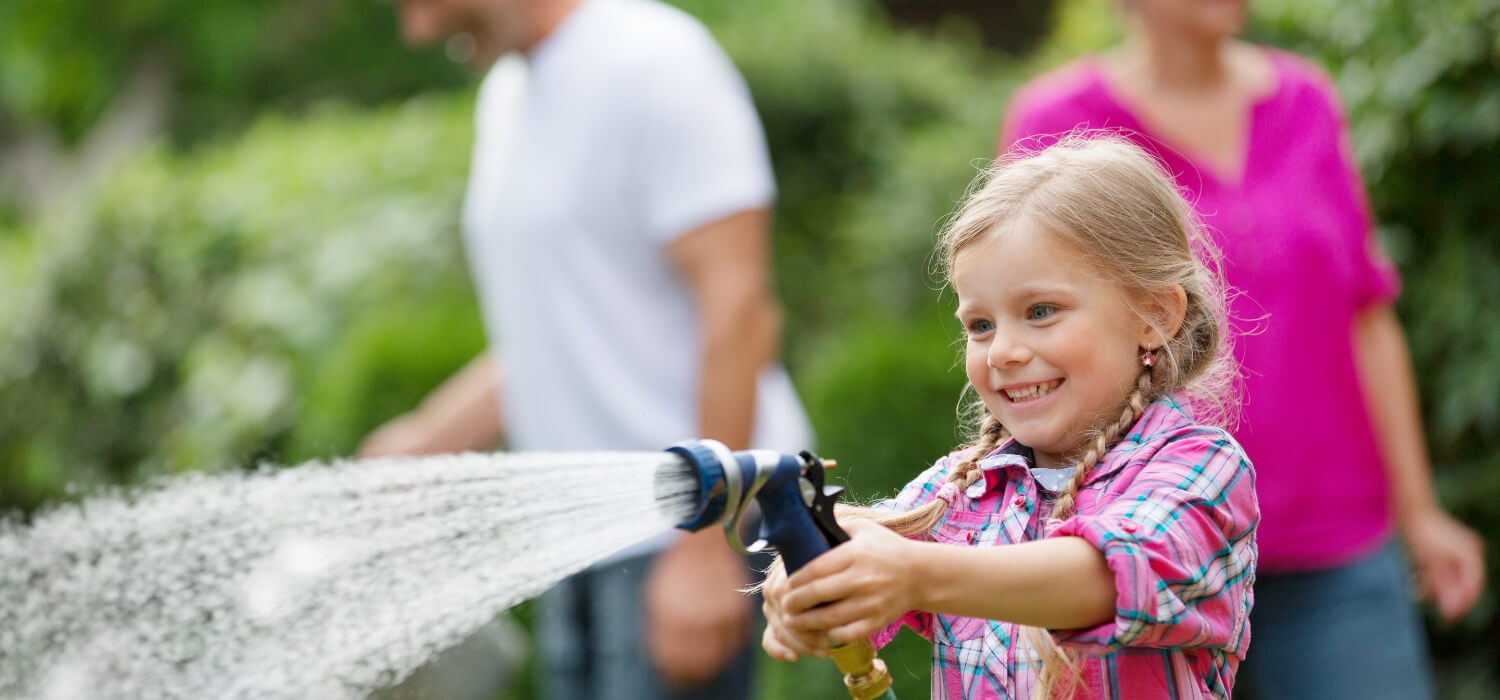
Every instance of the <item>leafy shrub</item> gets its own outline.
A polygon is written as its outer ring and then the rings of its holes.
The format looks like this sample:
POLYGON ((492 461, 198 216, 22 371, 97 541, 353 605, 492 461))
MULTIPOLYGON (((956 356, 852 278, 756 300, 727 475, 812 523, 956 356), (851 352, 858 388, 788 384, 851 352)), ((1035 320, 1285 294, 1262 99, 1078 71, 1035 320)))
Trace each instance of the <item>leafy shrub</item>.
POLYGON ((459 253, 454 223, 470 132, 468 99, 420 100, 365 116, 334 107, 297 122, 267 117, 237 140, 180 158, 162 150, 142 155, 120 170, 82 210, 0 238, 0 259, 8 262, 0 291, 10 302, 0 312, 0 498, 14 507, 58 496, 63 485, 129 481, 159 473, 238 466, 260 459, 345 454, 376 417, 352 408, 411 404, 433 378, 432 365, 462 362, 479 348, 477 315, 459 253), (338 400, 339 425, 327 426, 328 409, 309 411, 324 434, 309 436, 300 411, 312 391, 338 400), (350 342, 377 340, 399 335, 399 348, 376 343, 350 351, 350 342), (343 389, 325 388, 333 376, 350 381, 343 389), (434 318, 446 320, 441 334, 430 329, 434 318), (370 403, 354 394, 385 398, 370 403))

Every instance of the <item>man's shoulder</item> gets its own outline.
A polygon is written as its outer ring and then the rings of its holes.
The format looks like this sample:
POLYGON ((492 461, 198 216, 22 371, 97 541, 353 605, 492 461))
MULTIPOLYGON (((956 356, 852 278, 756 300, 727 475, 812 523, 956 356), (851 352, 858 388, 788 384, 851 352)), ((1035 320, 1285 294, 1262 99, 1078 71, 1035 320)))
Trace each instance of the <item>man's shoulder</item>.
POLYGON ((598 24, 608 32, 608 37, 596 37, 596 47, 609 49, 611 64, 622 71, 683 67, 682 61, 698 61, 722 55, 722 49, 707 28, 696 18, 680 9, 655 0, 590 0, 601 5, 598 10, 604 22, 598 24))

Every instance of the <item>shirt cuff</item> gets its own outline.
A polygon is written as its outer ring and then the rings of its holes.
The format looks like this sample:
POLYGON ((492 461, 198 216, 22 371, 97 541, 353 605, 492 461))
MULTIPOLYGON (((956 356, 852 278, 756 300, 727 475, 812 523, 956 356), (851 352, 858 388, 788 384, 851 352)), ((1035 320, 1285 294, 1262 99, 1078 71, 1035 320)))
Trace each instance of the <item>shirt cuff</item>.
POLYGON ((1087 656, 1099 656, 1113 652, 1141 637, 1155 621, 1156 615, 1149 612, 1158 610, 1157 576, 1138 536, 1141 525, 1126 518, 1075 516, 1062 523, 1050 537, 1076 536, 1082 538, 1104 554, 1107 565, 1114 577, 1116 595, 1114 619, 1094 627, 1066 630, 1049 630, 1059 645, 1076 650, 1087 656))
POLYGON ((931 640, 930 628, 924 622, 925 613, 918 611, 911 611, 904 614, 898 619, 870 637, 870 641, 877 649, 882 648, 891 642, 899 633, 903 626, 908 626, 925 638, 931 640))

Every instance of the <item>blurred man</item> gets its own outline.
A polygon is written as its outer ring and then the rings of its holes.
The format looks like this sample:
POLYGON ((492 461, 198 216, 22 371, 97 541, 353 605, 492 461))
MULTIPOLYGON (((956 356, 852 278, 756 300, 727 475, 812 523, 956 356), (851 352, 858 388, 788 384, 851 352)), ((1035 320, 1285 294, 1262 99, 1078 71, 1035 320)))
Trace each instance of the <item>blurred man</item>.
MULTIPOLYGON (((689 437, 713 437, 734 448, 802 449, 811 441, 806 421, 786 374, 773 360, 779 343, 779 313, 770 284, 768 230, 774 185, 760 125, 741 77, 703 27, 681 12, 650 0, 399 0, 402 34, 413 45, 447 39, 478 66, 490 66, 478 99, 475 147, 463 219, 465 239, 491 346, 412 411, 375 431, 362 446, 362 455, 417 454, 492 448, 503 440, 516 450, 657 449, 689 437)), ((543 597, 538 617, 545 685, 554 698, 744 697, 747 692, 752 607, 737 589, 749 582, 745 562, 713 531, 647 544, 569 580, 543 597)))

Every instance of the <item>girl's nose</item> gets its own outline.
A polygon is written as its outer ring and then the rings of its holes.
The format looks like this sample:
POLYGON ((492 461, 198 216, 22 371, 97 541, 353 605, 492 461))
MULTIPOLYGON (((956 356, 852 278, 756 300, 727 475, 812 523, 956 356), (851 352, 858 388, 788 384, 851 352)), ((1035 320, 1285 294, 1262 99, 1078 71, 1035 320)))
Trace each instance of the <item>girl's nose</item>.
POLYGON ((988 349, 987 358, 987 365, 994 369, 1001 369, 1011 366, 1022 364, 1029 359, 1030 353, 1023 343, 1016 342, 1014 338, 997 333, 993 337, 988 349))

